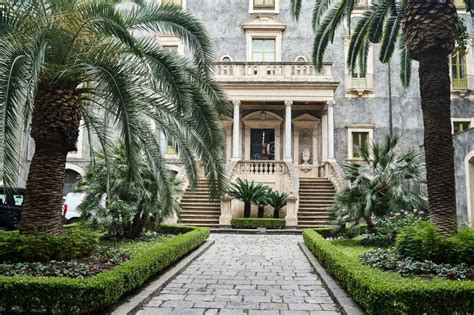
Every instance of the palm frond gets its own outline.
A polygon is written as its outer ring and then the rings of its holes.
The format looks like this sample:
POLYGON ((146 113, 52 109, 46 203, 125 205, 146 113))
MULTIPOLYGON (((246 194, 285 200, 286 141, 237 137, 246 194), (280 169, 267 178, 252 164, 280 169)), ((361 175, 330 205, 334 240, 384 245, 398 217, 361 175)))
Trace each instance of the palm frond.
POLYGON ((379 59, 383 64, 389 61, 393 53, 400 34, 400 30, 403 16, 400 14, 394 14, 389 17, 385 23, 383 35, 380 50, 379 59))
POLYGON ((411 70, 412 72, 411 62, 412 60, 409 54, 409 52, 406 46, 406 40, 403 34, 400 38, 399 44, 400 56, 400 77, 402 84, 404 87, 408 87, 410 83, 411 77, 411 70))

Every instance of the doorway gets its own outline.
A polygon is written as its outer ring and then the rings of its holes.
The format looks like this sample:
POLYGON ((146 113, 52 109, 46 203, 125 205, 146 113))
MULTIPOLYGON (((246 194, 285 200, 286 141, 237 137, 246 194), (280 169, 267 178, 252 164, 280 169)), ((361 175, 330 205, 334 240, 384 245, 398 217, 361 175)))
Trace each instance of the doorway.
POLYGON ((275 129, 251 129, 251 143, 250 158, 253 160, 275 160, 275 129))

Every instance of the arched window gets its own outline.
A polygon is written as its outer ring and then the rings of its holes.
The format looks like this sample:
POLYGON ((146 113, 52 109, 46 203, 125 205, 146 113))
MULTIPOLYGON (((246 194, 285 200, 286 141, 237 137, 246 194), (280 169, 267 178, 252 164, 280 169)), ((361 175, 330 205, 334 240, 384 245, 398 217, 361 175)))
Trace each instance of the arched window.
POLYGON ((230 56, 223 56, 221 59, 222 62, 230 62, 228 63, 232 62, 232 60, 230 56))
POLYGON ((303 63, 307 62, 306 58, 303 56, 299 56, 296 58, 296 62, 303 63))
POLYGON ((81 179, 81 175, 77 172, 73 170, 69 169, 66 169, 65 174, 65 178, 63 190, 63 194, 64 196, 73 191, 74 186, 77 182, 77 181, 81 179))

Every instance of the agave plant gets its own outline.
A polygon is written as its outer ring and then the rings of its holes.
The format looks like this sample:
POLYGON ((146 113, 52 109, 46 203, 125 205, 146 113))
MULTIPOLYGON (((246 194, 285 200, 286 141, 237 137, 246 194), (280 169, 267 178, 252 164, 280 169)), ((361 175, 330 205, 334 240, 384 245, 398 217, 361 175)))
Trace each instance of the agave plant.
POLYGON ((170 181, 173 195, 167 197, 168 191, 161 189, 161 180, 152 169, 143 151, 139 158, 136 171, 139 175, 137 180, 131 181, 127 179, 128 171, 126 149, 122 141, 111 147, 107 160, 103 152, 97 152, 95 161, 87 170, 86 175, 77 183, 77 189, 87 194, 86 198, 80 206, 86 217, 97 211, 98 219, 106 221, 110 218, 109 207, 114 200, 124 202, 131 211, 130 219, 119 217, 111 219, 121 223, 113 222, 116 226, 120 224, 122 232, 113 237, 124 237, 132 239, 139 237, 152 216, 157 224, 164 219, 178 213, 181 209, 179 204, 176 200, 179 193, 180 182, 171 176, 170 181), (107 201, 104 208, 102 203, 103 195, 107 195, 107 201), (166 201, 170 197, 174 200, 169 207, 166 201))
POLYGON ((369 232, 374 232, 374 218, 379 218, 402 209, 427 209, 428 204, 426 196, 412 191, 407 187, 409 182, 420 184, 423 176, 423 164, 420 156, 413 150, 402 153, 397 153, 395 148, 399 139, 388 136, 382 144, 376 144, 359 147, 361 159, 360 163, 348 163, 343 166, 345 179, 351 182, 349 186, 336 195, 334 204, 330 210, 336 226, 342 227, 348 224, 357 224, 363 221, 367 224, 369 232))
POLYGON ((196 185, 197 159, 201 160, 214 197, 218 196, 225 186, 225 178, 222 163, 223 138, 217 114, 227 112, 224 94, 212 77, 212 63, 211 42, 202 24, 190 14, 175 6, 159 6, 153 2, 139 1, 128 12, 118 9, 114 0, 20 0, 3 2, 0 9, 0 161, 2 168, 1 178, 6 186, 14 186, 18 175, 21 137, 28 129, 35 143, 35 150, 29 171, 20 229, 23 234, 45 233, 58 234, 63 232, 60 212, 66 155, 76 148, 81 121, 87 129, 89 139, 96 135, 107 157, 109 132, 104 127, 104 117, 109 117, 124 143, 128 181, 137 181, 139 177, 139 165, 143 150, 160 183, 160 188, 169 192, 163 194, 163 206, 173 207, 171 187, 155 132, 155 127, 161 130, 180 156, 191 184, 196 185), (162 46, 156 36, 142 36, 146 32, 154 34, 169 34, 179 37, 190 49, 190 57, 183 57, 162 46))
POLYGON ((244 180, 237 178, 236 182, 232 184, 231 188, 228 194, 232 197, 241 201, 244 202, 244 217, 249 219, 251 212, 251 205, 254 204, 258 205, 262 199, 266 197, 268 189, 267 187, 261 184, 254 181, 249 182, 248 180, 244 180))
POLYGON ((274 212, 273 217, 275 218, 279 218, 280 216, 280 210, 287 205, 287 199, 289 195, 287 193, 283 192, 273 191, 269 191, 268 196, 269 201, 269 205, 273 206, 274 212))

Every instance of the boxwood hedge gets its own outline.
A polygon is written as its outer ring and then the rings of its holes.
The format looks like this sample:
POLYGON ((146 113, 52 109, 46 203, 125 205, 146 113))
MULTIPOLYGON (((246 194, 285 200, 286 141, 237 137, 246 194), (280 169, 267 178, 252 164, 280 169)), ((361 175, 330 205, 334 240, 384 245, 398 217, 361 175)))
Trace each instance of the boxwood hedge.
POLYGON ((109 307, 121 298, 126 293, 141 286, 149 279, 165 269, 203 243, 209 236, 209 228, 198 228, 163 226, 161 232, 171 234, 184 233, 166 242, 147 247, 146 251, 138 253, 129 260, 108 271, 99 274, 95 276, 81 279, 54 277, 41 277, 19 276, 12 277, 0 276, 0 309, 18 308, 27 312, 39 310, 54 311, 65 313, 98 312, 109 307))
POLYGON ((232 228, 241 229, 255 229, 259 228, 276 229, 283 229, 286 223, 285 219, 263 218, 235 218, 231 220, 231 224, 232 228))
POLYGON ((304 240, 306 245, 326 269, 330 273, 341 283, 358 303, 363 306, 368 314, 472 314, 474 310, 474 281, 465 281, 445 280, 438 278, 427 280, 419 278, 404 278, 395 273, 382 271, 363 265, 358 258, 347 254, 340 248, 324 238, 313 230, 308 229, 303 231, 304 240))

